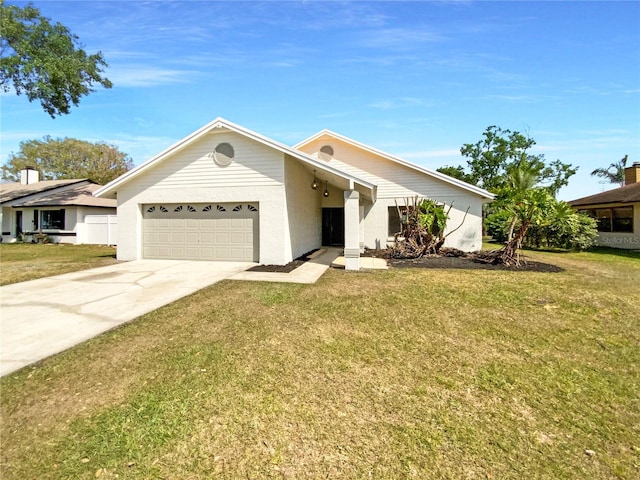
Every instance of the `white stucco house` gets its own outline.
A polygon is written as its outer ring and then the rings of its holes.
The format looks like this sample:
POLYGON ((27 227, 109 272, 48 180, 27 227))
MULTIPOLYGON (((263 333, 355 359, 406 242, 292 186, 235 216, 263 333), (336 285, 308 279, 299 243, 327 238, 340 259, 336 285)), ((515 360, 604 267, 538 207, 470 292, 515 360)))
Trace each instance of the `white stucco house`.
POLYGON ((448 176, 416 165, 326 130, 290 147, 226 120, 218 118, 95 192, 96 197, 118 199, 118 260, 152 258, 253 261, 263 264, 283 265, 303 254, 323 245, 339 245, 344 247, 346 269, 359 269, 359 257, 364 248, 385 248, 398 230, 397 202, 402 205, 407 197, 420 196, 448 204, 454 203, 448 228, 458 226, 468 208, 465 224, 447 239, 447 245, 467 251, 480 250, 482 238, 482 204, 494 198, 491 193, 448 176))
POLYGON ((116 200, 94 197, 93 193, 101 186, 87 179, 51 180, 39 181, 39 173, 32 169, 21 170, 21 181, 17 182, 0 184, 0 222, 2 226, 2 242, 9 243, 20 241, 32 241, 38 233, 46 234, 49 241, 56 243, 85 244, 114 244, 116 240, 116 200))

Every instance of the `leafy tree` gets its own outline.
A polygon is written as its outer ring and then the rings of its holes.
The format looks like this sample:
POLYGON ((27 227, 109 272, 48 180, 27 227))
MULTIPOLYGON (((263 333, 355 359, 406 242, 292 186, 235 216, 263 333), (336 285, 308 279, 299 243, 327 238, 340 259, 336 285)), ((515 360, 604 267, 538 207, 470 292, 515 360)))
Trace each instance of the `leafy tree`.
POLYGON ((20 170, 30 166, 38 170, 42 180, 88 178, 100 184, 105 184, 132 168, 132 160, 128 155, 118 150, 115 146, 100 142, 92 143, 72 138, 56 139, 47 136, 40 140, 32 140, 21 142, 19 152, 10 154, 6 164, 2 166, 2 178, 11 181, 19 181, 20 170))
POLYGON ((628 159, 628 155, 625 155, 622 159, 617 162, 612 163, 606 168, 598 168, 594 169, 591 173, 592 176, 597 176, 603 178, 612 184, 618 184, 623 187, 625 180, 625 176, 624 172, 628 159))
POLYGON ((494 193, 508 185, 508 171, 526 165, 527 169, 532 171, 538 176, 538 182, 547 188, 553 196, 560 188, 568 184, 568 179, 578 170, 569 164, 565 164, 557 160, 547 163, 543 154, 533 155, 528 151, 536 144, 534 140, 518 132, 500 128, 496 126, 488 126, 483 134, 483 138, 474 144, 466 144, 461 147, 461 154, 468 158, 466 170, 464 166, 439 168, 442 173, 453 174, 454 177, 479 186, 494 193))
POLYGON ((520 165, 509 167, 505 180, 508 184, 500 189, 494 207, 506 211, 509 222, 506 244, 502 251, 501 259, 503 263, 509 264, 513 263, 518 264, 519 260, 516 254, 521 247, 525 236, 530 226, 540 223, 554 198, 546 188, 536 186, 540 179, 536 166, 525 163, 520 165))
POLYGON ((462 166, 453 167, 455 166, 445 166, 435 169, 439 172, 467 183, 473 184, 477 184, 476 178, 466 172, 462 166))
POLYGON ((564 248, 586 248, 590 245, 597 232, 593 221, 575 212, 567 203, 556 200, 548 187, 540 185, 541 176, 536 166, 525 163, 510 167, 505 178, 507 184, 499 190, 495 201, 492 206, 494 212, 487 220, 487 229, 506 242, 505 246, 494 258, 495 262, 519 265, 518 250, 527 243, 540 245, 543 236, 548 246, 555 244, 564 248))
POLYGON ((44 110, 53 118, 58 115, 68 114, 72 104, 77 106, 81 97, 94 91, 93 84, 99 84, 106 88, 112 88, 112 83, 102 73, 107 64, 100 52, 89 56, 80 46, 78 37, 70 32, 68 28, 59 23, 52 24, 48 18, 41 16, 40 11, 30 4, 23 8, 13 5, 5 5, 5 0, 0 0, 0 85, 6 93, 13 88, 18 95, 25 94, 30 101, 39 100, 44 110))
POLYGON ((516 165, 527 159, 527 152, 536 142, 517 132, 512 132, 508 130, 504 130, 496 126, 489 126, 483 134, 484 138, 473 144, 464 144, 461 148, 461 154, 468 158, 467 163, 470 171, 468 175, 473 179, 475 184, 490 191, 494 191, 505 185, 505 174, 509 166, 516 165))

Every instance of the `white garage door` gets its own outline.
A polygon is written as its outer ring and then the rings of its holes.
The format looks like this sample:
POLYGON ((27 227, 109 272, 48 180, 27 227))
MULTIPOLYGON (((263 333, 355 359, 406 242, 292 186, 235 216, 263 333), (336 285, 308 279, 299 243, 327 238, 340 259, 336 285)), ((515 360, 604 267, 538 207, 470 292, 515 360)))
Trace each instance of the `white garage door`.
POLYGON ((157 259, 221 260, 230 261, 259 261, 258 245, 258 205, 254 203, 190 204, 184 204, 157 204, 143 205, 143 257, 157 259))

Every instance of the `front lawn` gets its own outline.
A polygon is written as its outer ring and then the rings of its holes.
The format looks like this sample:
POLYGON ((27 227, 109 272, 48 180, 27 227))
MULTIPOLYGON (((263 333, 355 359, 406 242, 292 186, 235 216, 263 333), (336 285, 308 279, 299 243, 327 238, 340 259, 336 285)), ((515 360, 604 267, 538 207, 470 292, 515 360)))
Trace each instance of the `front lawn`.
POLYGON ((116 262, 116 251, 115 247, 99 245, 32 244, 28 243, 18 243, 8 244, 0 244, 0 286, 80 270, 108 265, 116 262))
POLYGON ((190 479, 288 478, 321 479, 349 478, 631 479, 640 477, 640 257, 600 253, 563 254, 526 252, 531 259, 557 265, 564 270, 557 273, 463 270, 398 269, 356 273, 330 269, 315 286, 225 281, 144 316, 134 322, 1 380, 1 479, 177 478, 190 479))

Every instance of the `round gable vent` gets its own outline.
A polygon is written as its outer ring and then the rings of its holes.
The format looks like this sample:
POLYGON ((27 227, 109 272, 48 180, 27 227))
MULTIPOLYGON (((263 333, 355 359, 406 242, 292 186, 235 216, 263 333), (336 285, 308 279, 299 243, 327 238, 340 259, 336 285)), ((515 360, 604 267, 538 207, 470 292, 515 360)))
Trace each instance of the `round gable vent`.
POLYGON ((332 159, 334 154, 334 150, 332 146, 328 145, 325 145, 320 148, 319 157, 323 160, 328 161, 332 159))
POLYGON ((223 166, 227 166, 231 164, 234 160, 235 153, 233 148, 231 144, 227 143, 219 143, 215 148, 213 154, 213 158, 216 164, 223 166))

